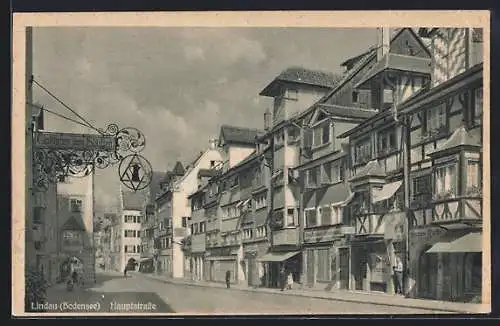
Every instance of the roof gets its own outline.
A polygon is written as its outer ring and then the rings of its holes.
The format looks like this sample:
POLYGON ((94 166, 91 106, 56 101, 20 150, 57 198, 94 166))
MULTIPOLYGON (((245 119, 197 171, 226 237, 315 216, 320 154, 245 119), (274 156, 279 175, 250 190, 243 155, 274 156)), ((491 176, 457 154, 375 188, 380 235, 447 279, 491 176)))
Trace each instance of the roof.
POLYGON ((221 128, 220 134, 223 138, 226 144, 227 143, 250 144, 254 145, 257 137, 264 133, 264 132, 258 129, 226 125, 222 125, 221 128))
POLYGON ((61 228, 63 230, 81 231, 85 231, 85 227, 83 225, 75 216, 71 216, 63 225, 61 228))
POLYGON ((185 170, 180 161, 177 161, 172 171, 173 175, 178 176, 183 176, 185 172, 185 170))
POLYGON ((360 54, 353 57, 351 57, 340 64, 340 66, 344 66, 350 68, 351 68, 365 56, 369 54, 372 50, 373 52, 373 47, 360 54))
POLYGON ((289 82, 316 86, 326 88, 333 88, 341 77, 334 73, 317 70, 313 70, 301 67, 295 66, 297 67, 290 67, 281 72, 278 76, 261 91, 259 95, 266 96, 274 96, 274 87, 278 84, 282 82, 289 82))
POLYGON ((343 106, 331 104, 318 104, 323 110, 332 115, 341 117, 352 118, 359 118, 364 119, 369 118, 375 115, 378 111, 374 110, 343 106))
POLYGON ((476 129, 468 131, 465 128, 465 126, 461 126, 453 132, 449 139, 436 148, 436 150, 428 154, 430 156, 436 156, 436 154, 441 153, 447 152, 450 150, 455 149, 461 147, 473 147, 480 148, 481 146, 480 133, 479 129, 476 129))
POLYGON ((144 202, 144 196, 141 192, 122 191, 123 205, 123 209, 126 210, 142 210, 144 202))
POLYGON ((374 160, 370 161, 354 176, 350 179, 353 180, 358 179, 363 177, 374 176, 385 177, 386 175, 382 168, 377 160, 374 160))
POLYGON ((157 194, 159 194, 161 188, 160 185, 164 179, 167 173, 163 172, 153 171, 152 174, 152 178, 149 187, 150 196, 150 200, 154 200, 157 194))
POLYGON ((368 82, 372 80, 373 77, 386 70, 401 71, 422 74, 431 74, 431 64, 432 62, 430 58, 426 58, 397 54, 389 52, 369 70, 366 74, 353 88, 371 88, 371 86, 368 82))
POLYGON ((216 171, 212 169, 199 169, 198 174, 198 178, 205 177, 214 177, 212 176, 216 175, 216 171))

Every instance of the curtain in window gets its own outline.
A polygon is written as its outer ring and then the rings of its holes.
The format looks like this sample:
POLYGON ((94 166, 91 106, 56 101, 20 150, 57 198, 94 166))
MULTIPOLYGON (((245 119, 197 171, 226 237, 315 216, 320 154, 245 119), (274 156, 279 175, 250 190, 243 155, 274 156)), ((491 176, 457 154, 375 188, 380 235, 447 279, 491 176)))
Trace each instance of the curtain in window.
POLYGON ((475 187, 479 186, 479 163, 477 162, 468 162, 467 169, 467 186, 468 188, 475 187))

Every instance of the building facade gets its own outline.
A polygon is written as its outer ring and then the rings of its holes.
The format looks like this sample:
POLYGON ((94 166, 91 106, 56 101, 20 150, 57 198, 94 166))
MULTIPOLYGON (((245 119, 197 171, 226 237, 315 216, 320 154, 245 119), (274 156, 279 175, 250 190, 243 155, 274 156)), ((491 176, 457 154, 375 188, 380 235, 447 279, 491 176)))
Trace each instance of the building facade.
POLYGON ((82 276, 86 282, 93 282, 95 279, 95 251, 93 240, 94 200, 94 195, 93 191, 94 183, 94 177, 92 173, 91 175, 84 177, 71 177, 61 178, 57 184, 57 219, 53 229, 54 234, 58 240, 56 243, 58 247, 57 259, 53 260, 51 270, 57 271, 59 280, 64 281, 69 275, 71 263, 76 261, 80 269, 82 276))
POLYGON ((183 278, 187 268, 185 266, 190 264, 190 259, 185 257, 185 239, 190 233, 190 226, 191 206, 187 197, 198 189, 199 182, 198 173, 201 169, 209 169, 222 163, 221 153, 212 141, 210 148, 200 153, 196 159, 184 168, 180 162, 177 162, 172 172, 167 172, 165 179, 161 182, 160 193, 156 200, 156 204, 158 225, 155 238, 159 249, 157 264, 161 273, 169 277, 178 278, 183 278))
POLYGON ((143 193, 120 190, 120 201, 121 205, 120 210, 120 226, 121 224, 119 235, 121 237, 118 268, 118 271, 124 271, 125 269, 134 271, 139 269, 141 257, 141 233, 142 229, 141 225, 143 217, 143 208, 145 205, 146 199, 143 193))

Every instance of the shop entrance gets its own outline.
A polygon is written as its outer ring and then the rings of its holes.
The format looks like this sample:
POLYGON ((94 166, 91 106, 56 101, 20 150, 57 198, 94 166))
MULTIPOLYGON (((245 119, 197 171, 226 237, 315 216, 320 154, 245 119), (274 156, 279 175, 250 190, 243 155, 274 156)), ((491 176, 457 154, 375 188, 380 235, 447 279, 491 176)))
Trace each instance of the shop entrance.
POLYGON ((350 266, 350 252, 349 248, 339 248, 339 275, 340 283, 339 285, 340 289, 349 289, 350 266))

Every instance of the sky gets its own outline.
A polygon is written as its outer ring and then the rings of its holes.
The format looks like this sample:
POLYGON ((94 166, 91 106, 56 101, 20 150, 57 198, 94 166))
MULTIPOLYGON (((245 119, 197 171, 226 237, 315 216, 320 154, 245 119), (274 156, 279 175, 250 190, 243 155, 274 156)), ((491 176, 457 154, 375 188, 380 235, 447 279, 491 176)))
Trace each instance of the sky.
MULTIPOLYGON (((36 27, 33 33, 33 72, 35 79, 97 128, 105 128, 110 122, 122 127, 136 127, 146 135, 146 147, 142 153, 151 163, 154 171, 168 171, 178 159, 185 165, 193 160, 199 152, 207 148, 209 139, 218 137, 220 125, 225 124, 262 129, 264 110, 272 104, 270 100, 257 94, 282 71, 291 66, 341 73, 341 62, 364 51, 376 42, 376 29, 304 28, 230 28, 126 27, 36 27)), ((116 207, 119 193, 118 165, 95 172, 95 201, 97 212, 109 211, 116 207)), ((45 129, 49 131, 83 133, 96 133, 90 129, 46 113, 45 129)), ((73 118, 77 117, 34 85, 33 100, 48 109, 73 118)))

